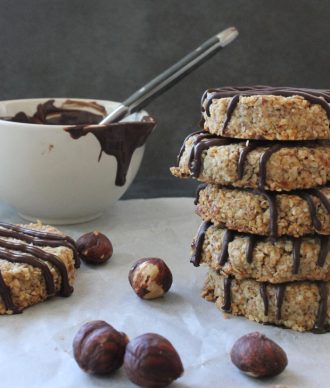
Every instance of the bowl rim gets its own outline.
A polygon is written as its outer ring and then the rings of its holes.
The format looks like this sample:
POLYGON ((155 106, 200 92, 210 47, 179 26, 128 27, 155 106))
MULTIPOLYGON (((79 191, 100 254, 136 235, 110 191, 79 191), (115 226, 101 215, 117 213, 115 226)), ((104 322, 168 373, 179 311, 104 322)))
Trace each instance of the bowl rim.
MULTIPOLYGON (((43 97, 39 98, 30 98, 20 99, 0 100, 0 105, 3 104, 16 102, 18 103, 27 101, 28 102, 36 101, 36 104, 48 101, 49 100, 55 100, 55 102, 64 102, 68 100, 83 101, 88 101, 97 102, 101 104, 113 104, 115 108, 120 105, 120 102, 111 100, 105 100, 94 98, 85 98, 63 97, 43 97)), ((48 124, 26 123, 16 122, 5 120, 0 118, 0 124, 4 123, 11 126, 28 127, 37 127, 39 128, 44 127, 48 129, 63 129, 63 127, 71 127, 76 125, 71 124, 71 125, 48 124)), ((147 113, 146 111, 142 110, 141 112, 147 113)))

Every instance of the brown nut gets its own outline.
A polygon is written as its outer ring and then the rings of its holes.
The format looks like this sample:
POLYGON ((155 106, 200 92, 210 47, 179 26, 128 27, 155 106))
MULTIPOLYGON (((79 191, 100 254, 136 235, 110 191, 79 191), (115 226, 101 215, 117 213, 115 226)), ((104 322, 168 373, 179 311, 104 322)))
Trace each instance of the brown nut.
POLYGON ((142 387, 165 387, 181 376, 184 370, 181 360, 177 352, 171 343, 165 338, 157 334, 151 333, 146 333, 131 340, 127 346, 124 361, 124 368, 128 377, 133 383, 142 387))
POLYGON ((236 341, 232 349, 230 354, 232 362, 242 371, 253 377, 269 377, 278 375, 285 369, 288 363, 287 355, 281 347, 261 333, 257 332, 253 332, 243 336, 236 341))
POLYGON ((73 341, 73 347, 74 357, 79 366, 86 372, 92 374, 109 374, 122 367, 126 346, 128 342, 128 338, 125 333, 119 332, 110 325, 104 321, 98 320, 96 321, 91 321, 83 325, 76 334, 73 341))
POLYGON ((111 243, 109 239, 103 234, 97 231, 93 231, 95 232, 90 232, 83 235, 76 242, 79 255, 80 255, 81 259, 89 264, 103 264, 112 256, 113 252, 113 248, 111 243))
POLYGON ((154 299, 163 296, 171 287, 173 279, 171 271, 163 260, 158 258, 144 258, 135 262, 130 271, 128 276, 130 284, 138 296, 144 299, 154 299))

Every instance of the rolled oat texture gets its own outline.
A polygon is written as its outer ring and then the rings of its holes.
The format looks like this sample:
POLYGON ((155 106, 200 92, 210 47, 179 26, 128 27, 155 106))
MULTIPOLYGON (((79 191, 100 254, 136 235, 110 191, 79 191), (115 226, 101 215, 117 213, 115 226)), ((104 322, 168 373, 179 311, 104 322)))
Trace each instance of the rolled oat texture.
POLYGON ((188 137, 185 141, 179 156, 178 166, 170 168, 173 175, 180 178, 195 178, 202 182, 218 184, 225 186, 229 185, 240 188, 260 188, 273 191, 285 191, 310 188, 325 185, 330 178, 330 145, 325 142, 296 142, 292 143, 270 142, 238 142, 231 139, 227 139, 211 136, 205 132, 199 132, 188 137))
POLYGON ((75 275, 75 268, 80 267, 76 251, 75 242, 70 238, 51 226, 45 226, 41 224, 17 225, 8 224, 0 222, 0 314, 12 314, 21 312, 27 307, 43 301, 54 295, 70 296, 73 291, 73 286, 75 275))
POLYGON ((254 321, 282 326, 296 330, 301 332, 314 330, 319 331, 329 331, 330 323, 330 305, 329 282, 292 282, 275 285, 268 283, 260 283, 253 280, 238 280, 225 277, 217 274, 213 271, 209 271, 206 277, 202 295, 206 300, 213 301, 220 310, 230 313, 234 315, 243 316, 254 321))
POLYGON ((196 212, 203 219, 211 222, 217 225, 241 232, 263 235, 270 235, 274 237, 285 235, 297 237, 308 234, 318 233, 323 234, 330 234, 330 188, 324 187, 316 190, 294 192, 287 194, 281 194, 256 190, 243 190, 223 188, 223 187, 209 184, 204 188, 200 190, 198 195, 196 212))
POLYGON ((291 281, 314 280, 330 281, 330 236, 313 236, 294 238, 285 237, 274 240, 262 236, 242 234, 217 227, 211 224, 202 224, 192 244, 191 261, 196 266, 202 264, 207 265, 212 269, 227 276, 232 276, 239 280, 248 279, 253 279, 259 282, 281 283, 291 281))
POLYGON ((205 92, 202 101, 202 114, 204 121, 204 129, 210 133, 222 136, 245 139, 292 140, 330 139, 329 116, 330 91, 326 90, 261 87, 247 87, 245 88, 229 88, 211 89, 205 92))

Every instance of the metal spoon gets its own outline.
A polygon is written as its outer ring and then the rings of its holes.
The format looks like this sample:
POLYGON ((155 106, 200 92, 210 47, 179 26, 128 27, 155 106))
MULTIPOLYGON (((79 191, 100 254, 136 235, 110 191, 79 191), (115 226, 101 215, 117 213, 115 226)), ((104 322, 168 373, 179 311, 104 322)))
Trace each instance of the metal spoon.
POLYGON ((99 123, 101 125, 119 121, 128 115, 137 111, 145 107, 149 102, 157 97, 202 64, 217 52, 229 44, 238 36, 238 30, 234 27, 230 27, 217 34, 206 41, 196 49, 180 60, 148 83, 133 94, 115 109, 99 123))

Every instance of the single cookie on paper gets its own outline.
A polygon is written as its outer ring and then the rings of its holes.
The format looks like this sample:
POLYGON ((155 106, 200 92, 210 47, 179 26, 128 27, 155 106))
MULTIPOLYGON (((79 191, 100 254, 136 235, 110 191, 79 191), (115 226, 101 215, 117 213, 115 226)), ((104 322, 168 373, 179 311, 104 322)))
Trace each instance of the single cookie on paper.
POLYGON ((20 313, 23 309, 57 295, 67 297, 72 294, 75 275, 75 268, 79 268, 79 261, 74 240, 62 233, 54 227, 40 224, 17 225, 0 222, 0 314, 11 314, 20 313))

